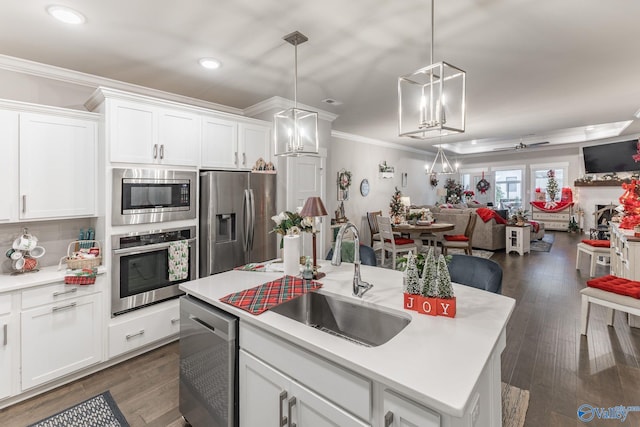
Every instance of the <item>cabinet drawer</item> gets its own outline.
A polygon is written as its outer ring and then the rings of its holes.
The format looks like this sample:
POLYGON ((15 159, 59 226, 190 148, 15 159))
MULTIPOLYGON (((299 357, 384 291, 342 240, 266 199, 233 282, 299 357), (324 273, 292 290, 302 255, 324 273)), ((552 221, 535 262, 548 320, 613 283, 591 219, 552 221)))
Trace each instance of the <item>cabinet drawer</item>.
POLYGON ((371 420, 371 382, 365 378, 316 356, 295 345, 289 343, 271 334, 240 322, 240 347, 302 384, 313 385, 313 390, 328 400, 344 408, 364 420, 371 420))
POLYGON ((559 230, 563 231, 568 229, 568 224, 569 223, 565 222, 544 221, 546 231, 547 230, 559 230))
POLYGON ((4 295, 0 295, 0 315, 11 313, 12 305, 12 295, 10 294, 2 294, 4 295))
POLYGON ((97 292, 96 285, 65 285, 63 281, 48 285, 35 287, 22 291, 22 309, 26 309, 46 304, 54 303, 59 301, 63 301, 68 299, 91 294, 97 292))
POLYGON ((178 333, 180 328, 178 299, 173 300, 118 316, 112 320, 109 326, 109 358, 111 358, 167 337, 178 333))
POLYGON ((534 212, 533 214, 533 218, 535 219, 546 220, 569 221, 570 217, 569 213, 556 213, 538 212, 534 212))

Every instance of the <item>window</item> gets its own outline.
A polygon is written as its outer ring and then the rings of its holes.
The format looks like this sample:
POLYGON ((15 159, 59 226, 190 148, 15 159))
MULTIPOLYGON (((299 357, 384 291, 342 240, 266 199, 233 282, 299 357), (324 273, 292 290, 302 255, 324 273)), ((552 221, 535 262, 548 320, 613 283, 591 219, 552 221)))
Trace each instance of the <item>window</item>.
POLYGON ((495 172, 495 199, 500 209, 507 209, 520 208, 522 205, 522 169, 515 169, 513 170, 504 170, 495 172))
POLYGON ((558 185, 558 197, 560 196, 562 188, 568 186, 568 163, 552 163, 548 164, 542 164, 530 165, 532 189, 531 190, 531 200, 535 200, 534 191, 539 188, 541 192, 546 192, 548 181, 547 174, 549 170, 554 170, 555 174, 555 179, 558 185))

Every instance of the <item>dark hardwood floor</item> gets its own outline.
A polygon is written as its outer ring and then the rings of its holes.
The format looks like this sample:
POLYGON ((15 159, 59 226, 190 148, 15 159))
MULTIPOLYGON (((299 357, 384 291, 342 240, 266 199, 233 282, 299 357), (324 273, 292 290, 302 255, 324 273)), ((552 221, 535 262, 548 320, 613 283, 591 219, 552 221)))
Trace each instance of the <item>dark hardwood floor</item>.
MULTIPOLYGON (((530 401, 525 427, 640 425, 640 412, 630 413, 626 421, 596 419, 586 424, 577 419, 577 408, 584 403, 595 407, 640 406, 640 329, 630 328, 623 313, 617 313, 613 329, 606 326, 605 309, 596 305, 592 309, 588 338, 580 335, 580 291, 588 278, 588 265, 586 259, 581 271, 575 271, 576 244, 582 236, 560 232, 547 232, 556 236, 550 252, 533 252, 524 256, 497 251, 492 258, 504 269, 503 294, 517 299, 517 304, 508 326, 506 348, 502 356, 502 381, 530 391, 530 401)), ((178 344, 173 343, 159 349, 0 411, 0 426, 25 426, 109 389, 131 426, 183 426, 178 407, 178 344)), ((599 265, 597 275, 606 274, 609 268, 599 265)))

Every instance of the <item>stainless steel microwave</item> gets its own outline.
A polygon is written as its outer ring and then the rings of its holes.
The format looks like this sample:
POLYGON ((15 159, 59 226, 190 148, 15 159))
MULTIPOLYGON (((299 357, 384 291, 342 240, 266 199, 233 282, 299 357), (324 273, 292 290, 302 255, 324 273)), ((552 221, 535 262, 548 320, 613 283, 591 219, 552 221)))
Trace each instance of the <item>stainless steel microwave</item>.
POLYGON ((196 218, 196 172, 159 169, 127 169, 113 168, 113 182, 112 225, 122 225, 164 222, 196 218))

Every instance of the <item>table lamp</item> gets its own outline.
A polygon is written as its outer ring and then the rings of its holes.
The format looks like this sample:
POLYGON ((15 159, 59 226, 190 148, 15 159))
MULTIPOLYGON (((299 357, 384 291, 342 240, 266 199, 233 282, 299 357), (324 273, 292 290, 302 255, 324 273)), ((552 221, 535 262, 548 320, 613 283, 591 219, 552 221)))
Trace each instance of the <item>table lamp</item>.
MULTIPOLYGON (((324 205, 320 197, 309 197, 305 202, 304 206, 300 212, 300 216, 305 217, 318 217, 328 215, 324 205)), ((315 218, 312 230, 313 261, 313 265, 314 279, 318 279, 325 276, 325 274, 318 272, 317 263, 316 233, 315 224, 315 218)))

